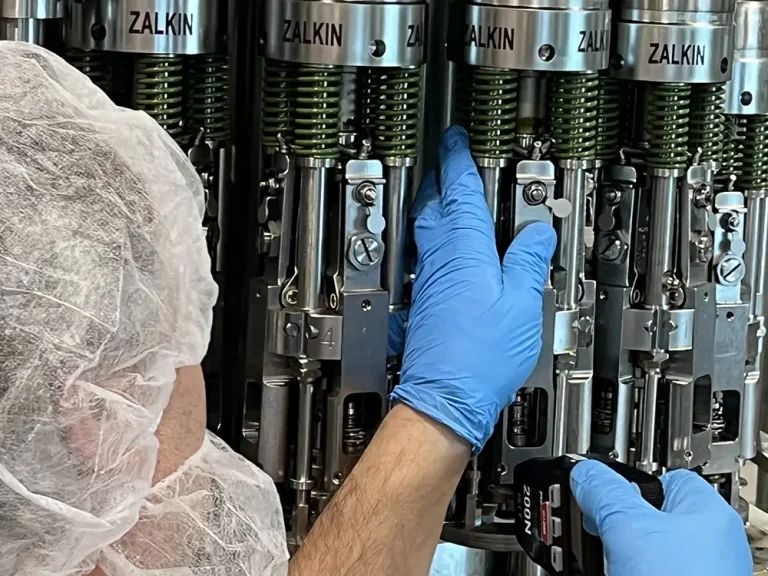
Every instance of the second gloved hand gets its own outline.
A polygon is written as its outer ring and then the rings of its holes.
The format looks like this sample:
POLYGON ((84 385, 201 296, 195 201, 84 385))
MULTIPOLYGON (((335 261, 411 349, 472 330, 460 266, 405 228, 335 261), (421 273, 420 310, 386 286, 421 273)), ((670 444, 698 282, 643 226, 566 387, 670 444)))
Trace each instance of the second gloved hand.
POLYGON ((710 484, 693 472, 682 470, 673 471, 661 476, 664 492, 664 503, 661 511, 654 508, 641 497, 636 487, 600 462, 589 460, 577 464, 571 474, 571 486, 577 502, 585 516, 585 528, 602 539, 608 576, 678 576, 690 574, 700 576, 747 576, 752 574, 752 558, 742 520, 710 484))
POLYGON ((439 186, 434 173, 425 180, 416 203, 420 213, 414 226, 418 257, 400 381, 393 393, 393 399, 404 403, 445 425, 470 443, 474 454, 481 449, 491 434, 500 411, 509 404, 531 373, 540 353, 542 337, 542 295, 556 241, 552 226, 532 223, 517 236, 500 265, 491 216, 486 204, 482 182, 470 153, 467 134, 462 128, 452 127, 447 130, 441 143, 439 186))

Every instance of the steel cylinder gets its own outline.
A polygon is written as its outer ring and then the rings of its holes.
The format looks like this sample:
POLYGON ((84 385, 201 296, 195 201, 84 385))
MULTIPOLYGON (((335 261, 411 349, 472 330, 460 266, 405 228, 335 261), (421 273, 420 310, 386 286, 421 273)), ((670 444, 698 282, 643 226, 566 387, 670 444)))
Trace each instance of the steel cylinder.
POLYGON ((617 77, 629 80, 652 82, 716 83, 725 82, 731 78, 733 0, 709 0, 703 3, 692 0, 630 0, 621 3, 620 16, 615 29, 616 41, 611 70, 617 77))
POLYGON ((309 0, 268 0, 265 4, 265 54, 270 58, 306 64, 370 67, 406 67, 419 66, 424 62, 426 41, 427 7, 425 2, 390 1, 370 3, 356 1, 324 2, 309 0))
POLYGON ((316 310, 322 307, 322 281, 324 272, 326 233, 325 229, 326 215, 326 202, 329 174, 329 169, 333 164, 333 160, 322 160, 311 158, 301 158, 299 162, 301 191, 299 196, 298 245, 298 308, 307 311, 316 310))
POLYGON ((197 0, 191 3, 184 0, 158 0, 152 3, 145 0, 84 0, 76 2, 70 1, 65 34, 68 46, 85 50, 100 50, 144 54, 187 55, 214 53, 222 48, 224 23, 220 21, 220 7, 217 0, 197 0))
POLYGON ((657 408, 659 389, 661 381, 661 371, 657 368, 650 368, 645 375, 645 381, 643 411, 641 442, 639 455, 637 463, 637 467, 647 472, 651 472, 656 468, 654 458, 655 444, 657 425, 657 408))
POLYGON ((650 228, 648 238, 648 254, 646 280, 645 305, 649 307, 667 307, 670 302, 665 287, 665 276, 674 269, 674 237, 677 201, 677 178, 672 174, 660 174, 651 176, 651 209, 650 228))
POLYGON ((258 453, 258 465, 277 483, 283 482, 286 478, 286 468, 288 444, 288 431, 290 388, 290 381, 280 381, 278 382, 263 382, 261 389, 261 403, 259 420, 258 453))
POLYGON ((768 114, 768 96, 764 87, 768 84, 768 2, 751 0, 736 2, 734 17, 735 29, 732 79, 727 86, 726 103, 726 113, 731 114, 747 115, 760 114, 768 114))
POLYGON ((463 1, 452 13, 454 35, 449 35, 449 54, 454 61, 486 67, 546 72, 568 72, 601 70, 608 67, 610 41, 611 13, 608 2, 604 0, 579 0, 575 2, 565 2, 561 0, 515 0, 487 1, 463 1))
POLYGON ((559 237, 558 248, 555 260, 557 264, 564 272, 564 285, 558 295, 558 307, 565 310, 573 310, 578 306, 580 274, 583 266, 584 248, 584 225, 586 198, 586 171, 590 164, 580 161, 566 161, 561 163, 561 191, 559 196, 569 201, 572 208, 569 216, 559 221, 559 237))

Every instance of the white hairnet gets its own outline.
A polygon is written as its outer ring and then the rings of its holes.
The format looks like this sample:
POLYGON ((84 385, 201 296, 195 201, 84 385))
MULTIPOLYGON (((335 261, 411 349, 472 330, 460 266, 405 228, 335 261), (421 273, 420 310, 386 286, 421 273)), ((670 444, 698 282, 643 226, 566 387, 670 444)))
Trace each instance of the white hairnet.
POLYGON ((272 574, 270 565, 285 572, 286 556, 282 520, 276 492, 268 477, 211 436, 180 470, 150 490, 158 454, 154 432, 172 391, 176 367, 198 364, 206 350, 216 293, 202 229, 203 191, 197 174, 180 149, 147 115, 118 108, 90 81, 55 55, 27 44, 0 41, 0 574, 4 576, 57 576, 86 574, 98 560, 110 576, 121 574, 272 574), (141 539, 150 537, 154 555, 141 539))

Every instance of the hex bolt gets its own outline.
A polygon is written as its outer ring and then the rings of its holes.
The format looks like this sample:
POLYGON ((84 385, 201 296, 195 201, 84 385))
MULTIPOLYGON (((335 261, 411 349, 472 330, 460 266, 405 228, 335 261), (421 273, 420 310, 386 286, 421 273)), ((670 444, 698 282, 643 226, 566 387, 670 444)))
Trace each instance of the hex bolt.
POLYGON ((352 256, 357 263, 362 266, 371 266, 378 263, 382 255, 381 244, 375 237, 363 237, 354 241, 352 252, 352 256))
POLYGON ((713 242, 709 236, 703 236, 698 239, 696 244, 697 250, 697 261, 701 263, 707 262, 712 258, 713 254, 713 242))
POLYGON ((523 193, 523 197, 527 204, 534 206, 542 204, 547 199, 547 190, 545 185, 540 182, 532 182, 525 186, 523 193))
POLYGON ((614 188, 608 188, 604 194, 605 201, 610 205, 615 205, 620 203, 622 199, 622 193, 620 189, 614 188))
POLYGON ((356 187, 354 193, 354 197, 357 202, 365 206, 374 206, 378 196, 376 188, 372 183, 364 182, 356 187))

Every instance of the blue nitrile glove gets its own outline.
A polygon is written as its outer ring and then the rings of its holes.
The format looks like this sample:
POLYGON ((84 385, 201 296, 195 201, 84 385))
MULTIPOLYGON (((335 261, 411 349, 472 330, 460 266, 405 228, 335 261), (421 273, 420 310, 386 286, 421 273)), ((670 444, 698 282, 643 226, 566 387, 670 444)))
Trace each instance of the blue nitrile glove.
POLYGON ((710 484, 693 472, 681 470, 669 472, 661 477, 664 490, 664 502, 661 512, 641 498, 637 488, 605 465, 592 459, 576 464, 571 474, 571 487, 577 502, 585 516, 584 527, 601 538, 607 563, 607 576, 679 576, 689 574, 699 576, 746 576, 752 574, 752 558, 742 520, 710 484))
POLYGON ((507 251, 502 265, 499 261, 491 216, 486 204, 482 183, 469 150, 467 134, 462 128, 452 127, 445 132, 440 151, 440 192, 434 174, 427 177, 416 201, 417 218, 414 232, 418 255, 400 382, 392 394, 393 400, 402 402, 440 422, 470 443, 473 453, 477 453, 490 436, 501 410, 507 406, 532 372, 540 352, 542 336, 542 295, 557 238, 551 226, 539 223, 530 225, 521 232, 507 251))

